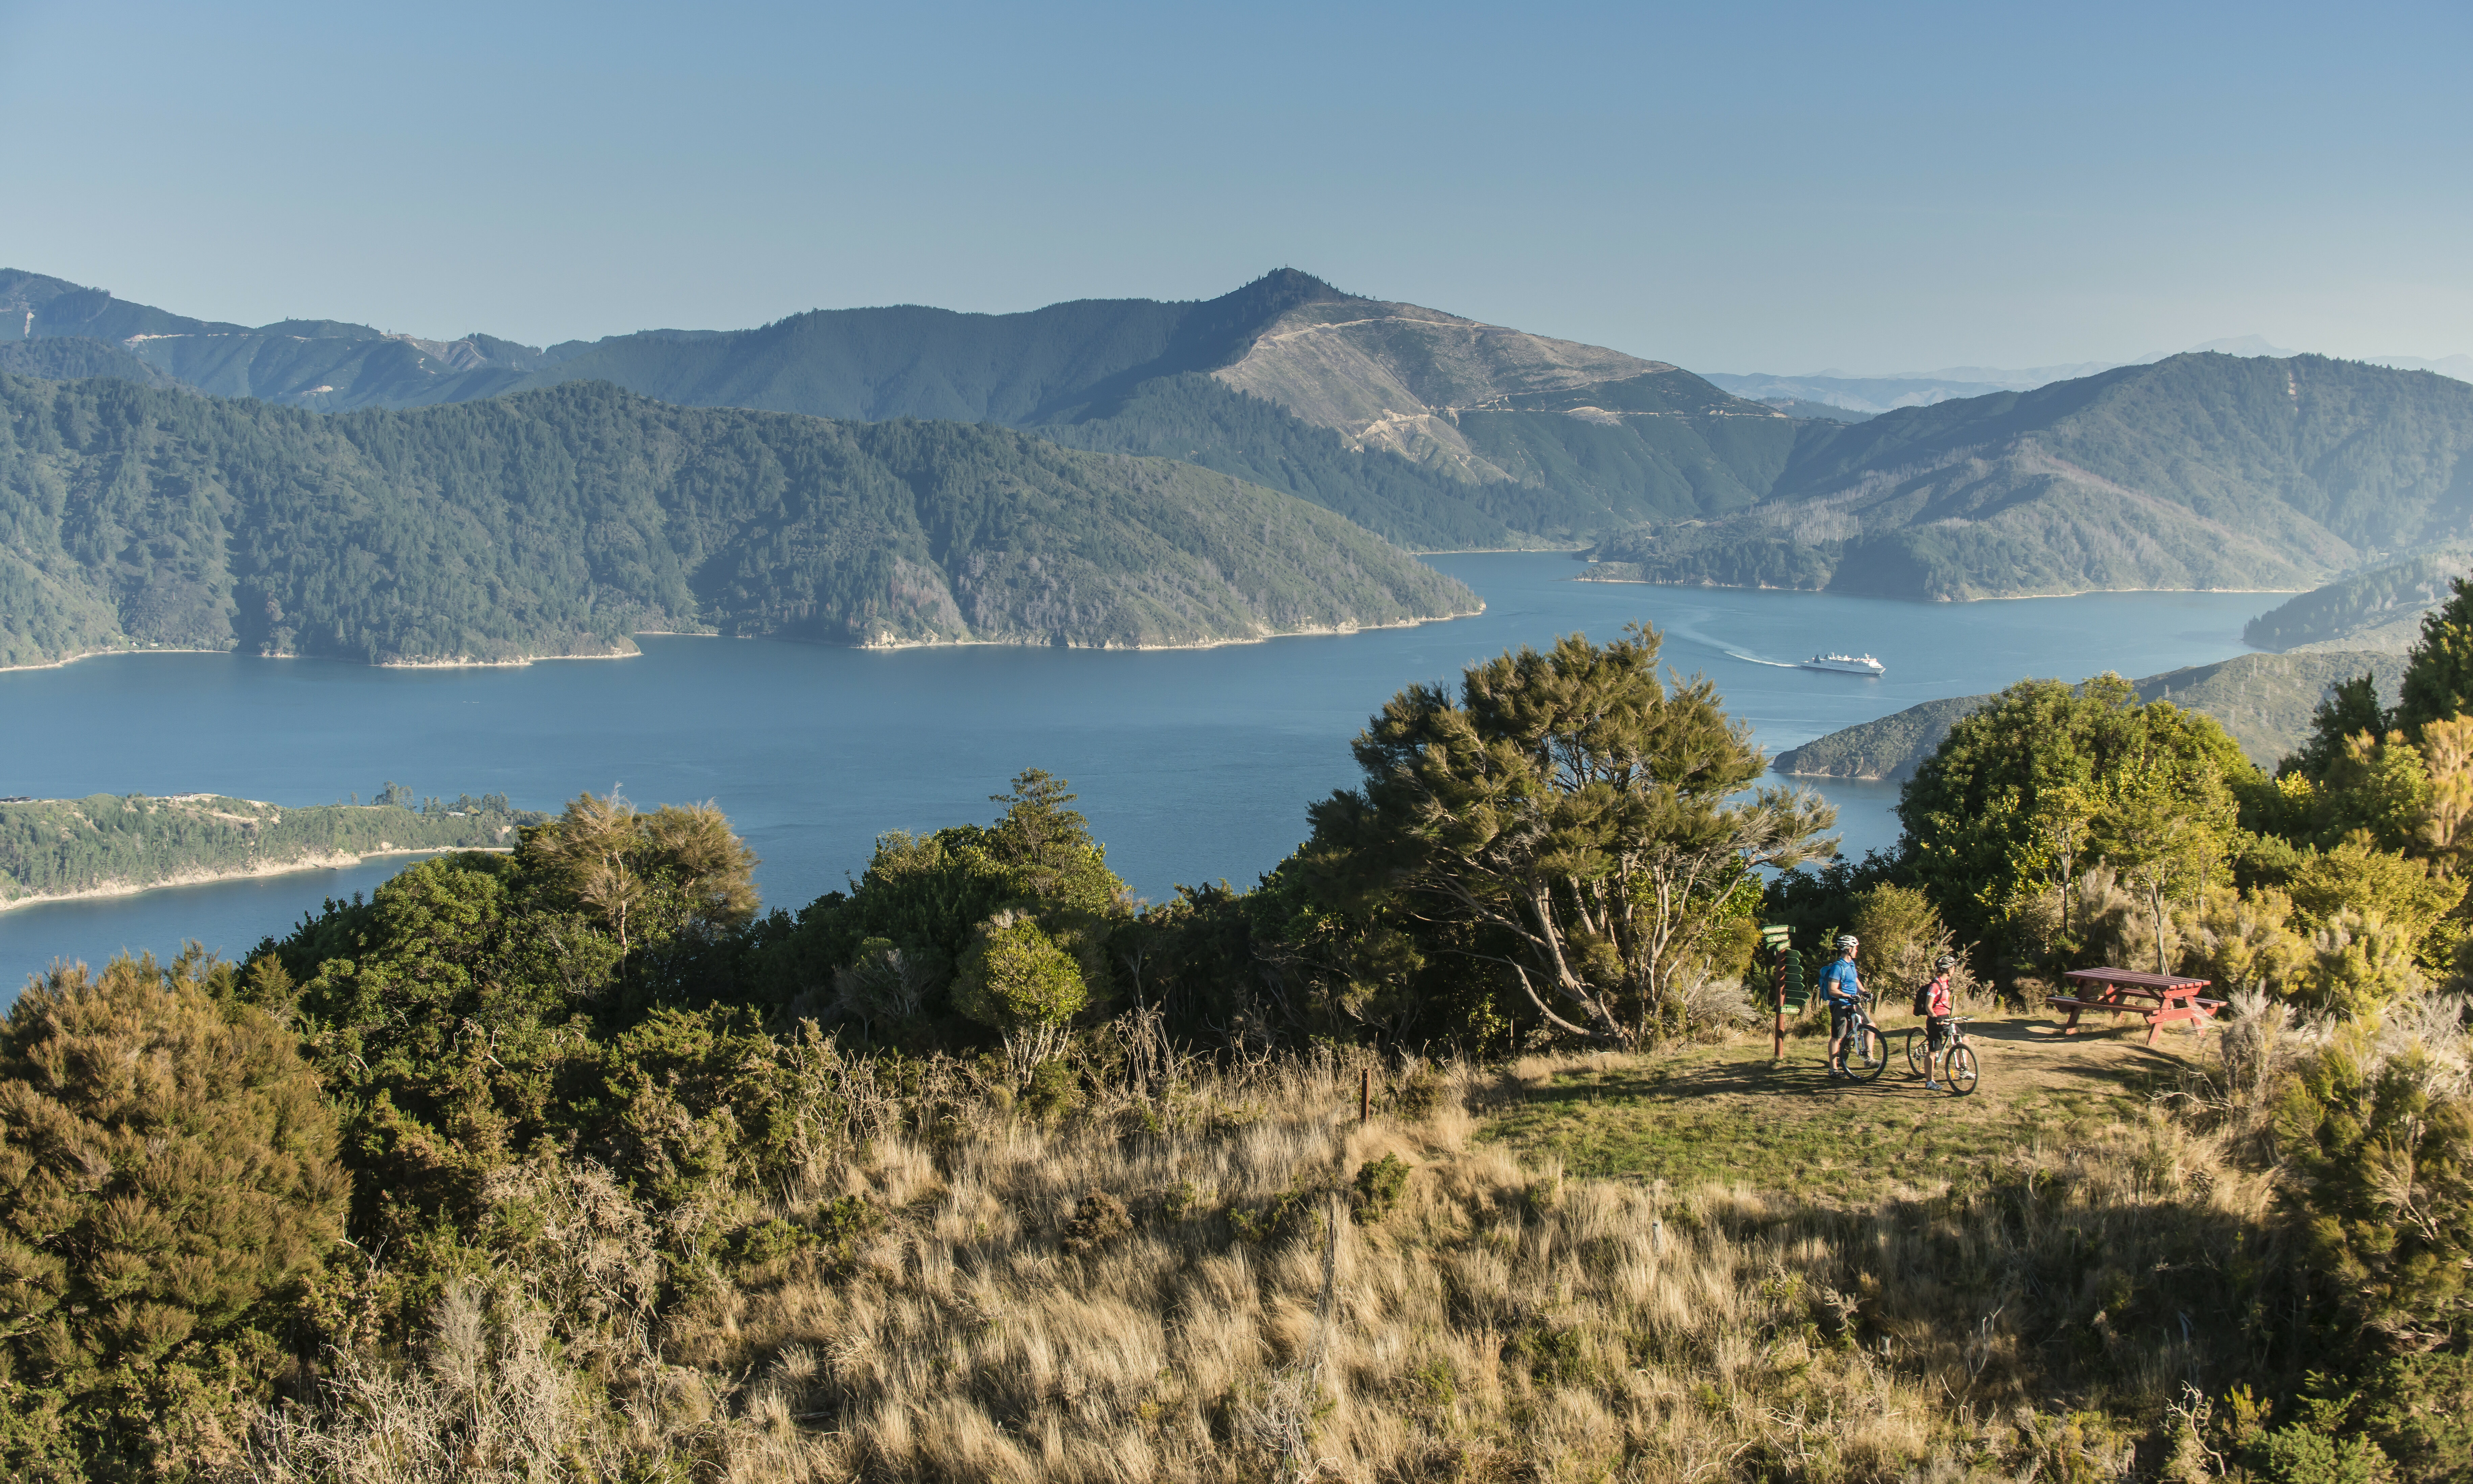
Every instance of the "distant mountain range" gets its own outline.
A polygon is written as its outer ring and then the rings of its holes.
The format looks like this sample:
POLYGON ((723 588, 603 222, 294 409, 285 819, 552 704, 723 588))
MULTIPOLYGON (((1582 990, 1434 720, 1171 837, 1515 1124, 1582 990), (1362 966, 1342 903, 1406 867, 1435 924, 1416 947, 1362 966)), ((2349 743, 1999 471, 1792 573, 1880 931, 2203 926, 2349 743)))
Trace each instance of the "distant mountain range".
MULTIPOLYGON (((1739 395, 1779 405, 1787 399, 1870 414, 2010 391, 2029 391, 2060 381, 2077 379, 2126 365, 2149 364, 2169 358, 2172 352, 2157 351, 2122 362, 2090 362, 2020 369, 1962 366, 1934 371, 1859 375, 1834 370, 1799 374, 1702 372, 1705 379, 1739 395)), ((2461 354, 2437 359, 2405 356, 2372 356, 2366 363, 2400 370, 2424 370, 2473 382, 2473 355, 2461 354)), ((2221 353, 2239 356, 2287 358, 2303 353, 2275 346, 2258 335, 2205 342, 2180 353, 2221 353)))
POLYGON ((741 407, 868 421, 907 418, 998 423, 1076 447, 1175 458, 1319 503, 1397 542, 1422 549, 1583 544, 1592 535, 1641 519, 1714 515, 1751 504, 1784 463, 1796 430, 1783 411, 1728 394, 1671 365, 1339 291, 1307 274, 1285 269, 1214 300, 1082 300, 1007 316, 911 307, 812 311, 747 331, 654 330, 539 349, 479 333, 438 343, 335 321, 292 321, 255 328, 186 318, 40 275, 0 271, 0 342, 93 341, 196 390, 324 411, 460 402, 574 381, 602 380, 675 405, 741 407))
POLYGON ((1602 541, 1594 552, 1602 579, 1808 588, 1943 600, 2128 588, 2295 589, 2310 587, 2379 555, 2473 536, 2473 385, 2431 374, 2303 355, 2280 360, 2187 354, 2041 388, 1898 410, 1852 426, 1805 420, 1789 460, 1756 506, 1714 519, 1648 523, 1602 541))
MULTIPOLYGON (((1890 409, 1866 418, 1817 378, 1704 378, 1670 364, 1338 290, 1309 274, 1284 269, 1209 301, 1081 300, 1011 315, 964 314, 920 306, 812 311, 748 331, 656 330, 540 349, 483 334, 434 342, 323 319, 250 327, 181 317, 43 275, 0 272, 0 366, 60 379, 108 374, 322 412, 418 409, 594 382, 677 406, 800 413, 861 425, 909 418, 1010 428, 1052 446, 1169 460, 1312 503, 1410 550, 1594 545, 1598 579, 1808 587, 1945 599, 2127 587, 2303 589, 2390 554, 2473 535, 2473 385, 2436 374, 2286 353, 2257 338, 2020 390, 1953 375, 1845 381, 1890 409)), ((2020 379, 2084 369, 1959 367, 1945 372, 2020 379)))
POLYGON ((668 406, 600 382, 553 387, 464 405, 331 416, 100 377, 68 382, 0 376, 0 667, 46 663, 93 653, 142 647, 331 656, 372 662, 479 662, 633 654, 631 634, 652 630, 785 636, 874 646, 966 642, 1125 647, 1202 644, 1406 622, 1477 610, 1469 589, 1328 510, 1185 463, 1076 450, 998 427, 909 419, 858 423, 772 413, 668 406))

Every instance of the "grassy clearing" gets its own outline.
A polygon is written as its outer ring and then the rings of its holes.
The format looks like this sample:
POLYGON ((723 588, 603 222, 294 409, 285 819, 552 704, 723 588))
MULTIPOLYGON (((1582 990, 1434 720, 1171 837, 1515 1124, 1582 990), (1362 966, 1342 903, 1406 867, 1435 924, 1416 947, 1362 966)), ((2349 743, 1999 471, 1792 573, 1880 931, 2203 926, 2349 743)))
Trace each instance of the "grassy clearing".
MULTIPOLYGON (((778 1231, 677 1281, 688 1302, 657 1316, 649 1215, 592 1171, 545 1166, 505 1180, 492 1198, 533 1233, 520 1263, 458 1286, 411 1354, 340 1355, 324 1407, 290 1411, 258 1455, 262 1479, 382 1484, 584 1473, 746 1480, 1415 1480, 1863 1481, 1986 1475, 2105 1479, 2151 1466, 2175 1441, 2170 1400, 2255 1367, 2236 1317, 2259 1298, 2236 1258, 2255 1240, 2268 1187, 2153 1113, 2100 1126, 2082 1147, 1984 1154, 1982 1186, 1858 1209, 1751 1189, 1762 1178, 1669 1135, 1633 1132, 1607 1149, 1692 1148, 1723 1181, 1688 1189, 1569 1177, 1554 1159, 1475 1137, 1504 1097, 1547 1093, 1528 1110, 1670 1117, 1693 1079, 1725 1079, 1765 1044, 1697 1050, 1654 1065, 1666 1090, 1624 1091, 1649 1071, 1598 1058, 1529 1064, 1513 1081, 1461 1069, 1359 1125, 1357 1064, 1325 1058, 1208 1075, 1159 1097, 1096 1103, 1052 1125, 999 1104, 953 1103, 933 1126, 889 1116, 772 1195, 778 1231), (1387 1160, 1406 1169, 1380 1211, 1350 1206, 1387 1160)), ((1700 1095, 1814 1110, 1774 1119, 1824 1129, 1856 1100, 1760 1092, 1756 1086, 1700 1095)), ((2100 1043, 2068 1051, 2092 1065, 2125 1047, 2100 1043)))
MULTIPOLYGON (((1927 1090, 1908 1072, 1901 1037, 1892 1034, 1891 1068, 1873 1084, 1834 1083, 1825 1076, 1824 1039, 1808 1026, 1789 1036, 1784 1060, 1772 1062, 1767 1035, 1640 1056, 1607 1055, 1555 1062, 1530 1058, 1478 1096, 1479 1140, 1502 1143, 1525 1159, 1553 1157, 1572 1174, 1664 1183, 1680 1190, 1707 1184, 1783 1193, 1835 1205, 1871 1205, 1887 1195, 1942 1189, 1977 1178, 2016 1154, 2077 1149, 2142 1122, 2154 1095, 2176 1085, 2185 1055, 2206 1043, 2175 1031, 2154 1051, 2143 1045, 2144 1027, 2056 1038, 2045 1018, 2031 1017, 1977 1020, 1969 1029, 1983 1070, 1980 1089, 1965 1098, 1927 1090)), ((1892 1033, 1910 1022, 1893 1017, 1892 1033)))

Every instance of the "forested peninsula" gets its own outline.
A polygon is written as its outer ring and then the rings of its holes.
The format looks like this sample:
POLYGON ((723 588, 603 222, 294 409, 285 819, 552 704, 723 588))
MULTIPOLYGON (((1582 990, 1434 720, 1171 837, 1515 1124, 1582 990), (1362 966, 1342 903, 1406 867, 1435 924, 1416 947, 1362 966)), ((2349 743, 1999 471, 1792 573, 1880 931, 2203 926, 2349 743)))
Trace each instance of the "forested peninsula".
POLYGON ((658 629, 882 646, 966 642, 1109 647, 1197 645, 1413 622, 1479 610, 1476 594, 1344 518, 1294 497, 1170 460, 1080 451, 995 427, 905 420, 863 424, 778 413, 667 406, 602 383, 580 383, 458 406, 331 416, 100 377, 64 383, 0 374, 0 665, 30 665, 130 648, 229 650, 387 662, 482 662, 633 653, 632 633, 658 629))
MULTIPOLYGON (((2268 768, 2302 748, 2321 702, 2333 687, 2367 675, 2385 705, 2395 703, 2405 667, 2404 655, 2378 651, 2322 651, 2289 655, 2248 655, 2140 679, 2129 683, 2140 702, 2165 701, 2211 716, 2255 763, 2268 768)), ((1789 776, 1898 781, 1907 780, 1960 720, 1999 698, 1988 694, 1930 701, 1876 720, 1842 729, 1776 754, 1772 767, 1789 776)))
POLYGON ((0 911, 45 899, 121 895, 151 888, 311 868, 352 865, 367 855, 450 850, 510 850, 520 827, 540 823, 546 816, 514 808, 502 795, 420 800, 391 782, 373 802, 294 807, 209 794, 156 796, 101 794, 79 800, 0 799, 0 911))

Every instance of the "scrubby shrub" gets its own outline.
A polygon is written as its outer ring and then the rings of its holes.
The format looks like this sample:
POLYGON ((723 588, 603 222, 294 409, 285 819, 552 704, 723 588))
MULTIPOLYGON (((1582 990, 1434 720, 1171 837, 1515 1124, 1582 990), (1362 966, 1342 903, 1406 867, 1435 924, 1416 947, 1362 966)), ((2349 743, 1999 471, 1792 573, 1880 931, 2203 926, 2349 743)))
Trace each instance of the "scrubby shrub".
POLYGON ((1104 1191, 1092 1190, 1082 1198, 1071 1220, 1067 1224, 1063 1245, 1066 1251, 1079 1255, 1106 1245, 1130 1234, 1135 1227, 1127 1208, 1121 1200, 1104 1191))
POLYGON ((1379 1160, 1362 1163, 1356 1174, 1354 1210, 1356 1219, 1362 1224, 1378 1224, 1388 1215, 1405 1190, 1410 1167, 1395 1154, 1386 1153, 1379 1160))
POLYGON ((269 1015, 210 992, 229 989, 229 969, 185 958, 168 969, 121 957, 96 975, 83 966, 56 969, 23 992, 0 1031, 0 1457, 19 1479, 176 1477, 233 1459, 253 1409, 289 1360, 288 1300, 341 1234, 348 1184, 336 1157, 336 1126, 292 1040, 269 1015))
POLYGON ((2396 1477, 2393 1464, 2374 1441, 2359 1435, 2343 1438, 2331 1437, 2307 1426, 2292 1425, 2267 1432, 2246 1449, 2245 1459, 2262 1484, 2388 1484, 2396 1477))
POLYGON ((972 1018, 994 1028, 1062 1025, 1086 1005, 1089 993, 1076 960, 1028 918, 1015 918, 993 926, 965 958, 955 998, 957 1008, 972 1018))

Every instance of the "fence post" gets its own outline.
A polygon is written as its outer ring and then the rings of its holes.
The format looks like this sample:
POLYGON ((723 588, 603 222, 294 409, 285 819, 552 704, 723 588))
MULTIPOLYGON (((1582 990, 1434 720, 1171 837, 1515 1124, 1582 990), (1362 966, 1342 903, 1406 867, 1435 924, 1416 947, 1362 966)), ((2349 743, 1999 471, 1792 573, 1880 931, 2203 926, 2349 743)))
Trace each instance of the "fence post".
POLYGON ((1371 1090, 1371 1068, 1360 1068, 1360 1125, 1370 1121, 1371 1090))

